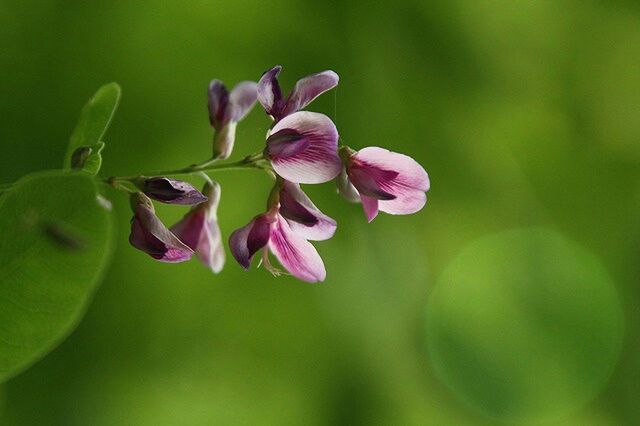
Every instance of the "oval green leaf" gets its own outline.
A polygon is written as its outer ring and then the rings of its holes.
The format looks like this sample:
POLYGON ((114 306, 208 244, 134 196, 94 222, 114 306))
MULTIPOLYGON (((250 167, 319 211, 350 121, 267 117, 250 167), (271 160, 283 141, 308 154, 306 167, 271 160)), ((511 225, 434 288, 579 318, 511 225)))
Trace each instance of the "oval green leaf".
POLYGON ((71 168, 71 156, 76 149, 82 146, 92 146, 101 141, 111 121, 119 103, 121 92, 120 86, 116 83, 111 83, 101 87, 83 108, 78 122, 72 134, 68 147, 64 162, 65 169, 71 168))
POLYGON ((111 218, 109 212, 97 202, 96 182, 90 176, 82 173, 44 172, 23 178, 9 191, 0 196, 0 307, 0 382, 5 380, 21 371, 50 351, 70 333, 84 312, 88 302, 100 280, 111 253, 111 218))

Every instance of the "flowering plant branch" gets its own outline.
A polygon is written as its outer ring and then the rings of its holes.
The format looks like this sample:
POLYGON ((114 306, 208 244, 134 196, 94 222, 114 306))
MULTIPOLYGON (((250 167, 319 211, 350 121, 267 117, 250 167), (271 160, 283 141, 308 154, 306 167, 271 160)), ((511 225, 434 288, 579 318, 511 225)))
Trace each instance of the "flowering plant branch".
MULTIPOLYGON (((187 261, 195 255, 216 274, 225 264, 225 252, 217 217, 221 188, 207 174, 224 170, 253 169, 265 171, 274 179, 274 185, 268 197, 265 211, 255 216, 248 224, 232 233, 228 242, 233 257, 244 269, 249 269, 255 255, 259 254, 261 264, 275 276, 284 273, 270 262, 270 252, 287 272, 301 280, 311 282, 324 281, 326 274, 325 265, 311 242, 332 238, 337 226, 336 221, 322 212, 303 191, 300 184, 318 184, 335 180, 340 194, 349 201, 361 203, 367 220, 371 222, 380 211, 392 214, 409 214, 417 212, 425 205, 430 180, 424 169, 413 158, 377 147, 369 147, 357 151, 347 146, 340 146, 337 128, 330 118, 322 114, 303 110, 317 97, 337 86, 339 79, 334 71, 325 71, 302 78, 288 95, 284 96, 277 79, 282 67, 276 66, 263 74, 258 82, 241 82, 229 92, 220 80, 212 80, 208 92, 208 106, 210 123, 214 130, 212 158, 202 163, 180 168, 125 177, 109 177, 104 182, 129 194, 133 216, 129 240, 131 245, 159 261, 172 263, 187 261), (264 150, 234 162, 226 162, 234 149, 236 127, 258 101, 273 121, 267 132, 264 150), (190 209, 178 223, 168 229, 156 215, 152 200, 169 204, 190 205, 190 209), (200 191, 189 183, 171 177, 199 175, 205 178, 205 185, 200 191)), ((96 147, 81 146, 74 151, 71 164, 74 169, 85 169, 96 147)))

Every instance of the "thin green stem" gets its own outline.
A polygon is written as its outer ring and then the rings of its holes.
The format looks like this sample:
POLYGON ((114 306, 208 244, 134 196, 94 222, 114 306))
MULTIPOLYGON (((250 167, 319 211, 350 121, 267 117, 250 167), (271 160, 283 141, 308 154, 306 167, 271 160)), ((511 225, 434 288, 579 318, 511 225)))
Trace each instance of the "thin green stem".
POLYGON ((210 172, 226 170, 259 169, 258 170, 271 171, 271 166, 265 163, 262 153, 257 153, 246 157, 239 161, 222 164, 217 163, 217 159, 210 160, 206 162, 178 169, 157 171, 142 173, 140 175, 123 177, 110 177, 104 181, 112 185, 121 182, 132 182, 136 179, 142 176, 172 176, 194 174, 204 172, 210 172))

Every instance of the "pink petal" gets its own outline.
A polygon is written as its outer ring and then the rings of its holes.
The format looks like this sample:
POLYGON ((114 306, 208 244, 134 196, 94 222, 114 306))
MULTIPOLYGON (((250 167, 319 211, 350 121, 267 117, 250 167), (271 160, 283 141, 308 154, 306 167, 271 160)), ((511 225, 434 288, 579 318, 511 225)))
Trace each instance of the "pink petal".
POLYGON ((350 166, 348 171, 349 179, 357 189, 361 195, 365 195, 380 200, 391 200, 397 197, 383 189, 384 184, 393 180, 398 176, 398 172, 377 169, 366 164, 355 164, 350 166))
POLYGON ((229 94, 229 101, 228 108, 232 108, 229 112, 229 117, 231 121, 239 122, 241 120, 247 115, 257 101, 257 91, 258 83, 251 81, 245 81, 236 85, 229 94))
POLYGON ((339 79, 338 75, 332 71, 324 71, 319 73, 313 74, 303 78, 298 81, 288 98, 282 114, 283 116, 291 114, 304 108, 320 95, 337 86, 339 79))
POLYGON ((267 113, 275 117, 278 116, 282 106, 282 94, 278 80, 278 76, 282 68, 282 67, 278 65, 264 73, 258 83, 257 92, 257 98, 267 113))
POLYGON ((180 221, 169 229, 185 244, 193 250, 196 250, 202 234, 205 224, 206 212, 201 208, 197 207, 189 212, 180 221))
POLYGON ((269 241, 273 220, 264 215, 258 215, 247 225, 233 232, 229 239, 229 244, 231 252, 234 257, 243 268, 248 269, 254 254, 266 245, 269 241))
POLYGON ((287 220, 292 231, 298 235, 308 240, 325 240, 330 238, 334 235, 337 225, 335 221, 320 211, 302 190, 299 185, 291 182, 284 181, 280 197, 280 212, 287 220))
POLYGON ((215 217, 208 217, 204 226, 202 234, 197 246, 196 253, 200 260, 215 273, 219 273, 223 268, 225 261, 225 253, 222 241, 221 232, 217 221, 215 217))
POLYGON ((430 188, 429 177, 423 167, 412 158, 402 154, 389 151, 389 150, 377 147, 367 147, 357 152, 354 156, 355 159, 382 170, 393 171, 399 173, 395 180, 403 185, 426 193, 430 188))
MULTIPOLYGON (((429 178, 423 167, 410 157, 381 148, 375 147, 369 147, 361 150, 352 157, 352 162, 360 163, 359 171, 369 168, 369 175, 379 186, 380 191, 393 195, 395 199, 389 199, 385 197, 374 197, 379 199, 379 210, 392 214, 412 214, 423 208, 426 202, 426 196, 425 192, 429 190, 430 185, 429 178), (388 172, 397 173, 393 178, 388 172)), ((359 191, 362 189, 356 185, 359 191)), ((356 179, 361 177, 357 175, 356 179)))
POLYGON ((182 220, 172 227, 171 230, 178 238, 195 251, 200 260, 215 273, 219 273, 224 265, 225 259, 224 247, 222 245, 221 234, 217 221, 217 209, 219 204, 221 192, 220 185, 215 182, 207 182, 202 191, 209 199, 205 202, 192 208, 190 212, 185 215, 182 220))
POLYGON ((326 275, 326 271, 322 260, 313 245, 303 238, 295 234, 291 229, 288 223, 283 217, 279 215, 269 241, 269 248, 279 261, 283 267, 295 277, 304 281, 313 282, 324 281, 326 275))
POLYGON ((285 179, 297 183, 322 183, 333 179, 339 174, 342 166, 337 152, 338 132, 333 122, 324 114, 303 111, 292 114, 284 118, 276 124, 272 130, 272 134, 278 134, 284 130, 294 131, 308 139, 308 146, 303 150, 293 155, 288 155, 281 157, 276 154, 270 157, 274 170, 285 179))
POLYGON ((373 221, 378 214, 379 206, 379 200, 363 195, 360 196, 365 215, 369 223, 373 221))
POLYGON ((396 199, 392 200, 379 200, 379 210, 390 214, 399 215, 403 215, 415 213, 423 208, 426 203, 426 195, 424 192, 417 190, 398 190, 396 193, 396 199))

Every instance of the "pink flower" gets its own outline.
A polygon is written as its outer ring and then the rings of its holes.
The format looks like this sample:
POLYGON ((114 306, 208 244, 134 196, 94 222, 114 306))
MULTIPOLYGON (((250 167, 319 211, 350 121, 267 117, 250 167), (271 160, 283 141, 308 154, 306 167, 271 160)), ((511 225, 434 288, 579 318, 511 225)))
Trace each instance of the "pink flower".
POLYGON ((275 125, 267 139, 265 152, 265 156, 271 161, 274 171, 285 179, 297 183, 322 183, 334 179, 340 172, 342 164, 337 152, 338 132, 333 122, 326 116, 320 113, 301 111, 287 116, 275 125))
POLYGON ((220 186, 215 182, 207 182, 203 189, 203 193, 208 197, 207 201, 194 207, 184 216, 182 220, 173 226, 171 230, 178 238, 194 251, 203 264, 209 268, 215 273, 219 273, 223 268, 225 261, 225 254, 222 242, 220 229, 217 220, 217 211, 220 199, 220 186))
POLYGON ((232 254, 241 266, 248 269, 255 254, 262 250, 262 264, 275 275, 281 273, 269 262, 268 251, 271 251, 285 269, 296 278, 309 282, 323 281, 326 276, 326 271, 322 260, 313 245, 306 240, 324 240, 333 236, 336 228, 335 221, 322 213, 303 192, 297 184, 279 180, 270 197, 268 212, 257 216, 248 224, 232 233, 229 243, 232 254))
POLYGON ((391 214, 397 215, 414 213, 423 208, 426 202, 426 193, 430 186, 429 178, 424 168, 408 156, 377 147, 368 147, 356 152, 344 147, 341 151, 345 165, 346 180, 344 175, 337 180, 340 192, 352 200, 356 190, 358 194, 368 221, 371 222, 377 215, 379 210, 391 214))
POLYGON ((209 86, 208 97, 208 105, 210 122, 215 131, 213 147, 214 153, 214 158, 223 160, 229 157, 233 149, 235 141, 236 127, 237 123, 243 119, 251 110, 257 99, 257 83, 250 81, 245 81, 236 85, 230 93, 220 80, 212 80, 209 86))
POLYGON ((148 254, 155 259, 164 262, 173 263, 182 262, 190 259, 193 254, 193 250, 188 247, 171 232, 164 225, 157 217, 151 200, 142 193, 136 193, 131 195, 131 206, 134 212, 134 216, 131 223, 131 231, 129 239, 131 245, 148 254))
POLYGON ((332 71, 325 71, 307 76, 299 80, 289 95, 284 99, 278 80, 278 76, 282 68, 279 64, 263 74, 258 83, 258 99, 268 114, 278 121, 290 114, 294 113, 304 108, 316 98, 323 93, 337 86, 339 79, 338 75, 332 71))

